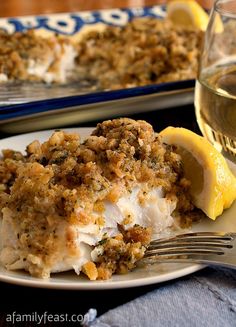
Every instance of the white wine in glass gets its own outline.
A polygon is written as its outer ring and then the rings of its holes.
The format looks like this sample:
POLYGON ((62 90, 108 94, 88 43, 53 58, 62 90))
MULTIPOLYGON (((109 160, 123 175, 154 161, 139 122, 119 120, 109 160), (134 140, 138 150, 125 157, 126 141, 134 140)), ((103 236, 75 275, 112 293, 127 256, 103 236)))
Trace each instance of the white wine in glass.
POLYGON ((236 0, 217 0, 211 13, 207 30, 205 36, 204 45, 200 62, 199 72, 195 90, 195 107, 197 120, 200 128, 204 136, 221 152, 229 159, 236 162, 236 0))

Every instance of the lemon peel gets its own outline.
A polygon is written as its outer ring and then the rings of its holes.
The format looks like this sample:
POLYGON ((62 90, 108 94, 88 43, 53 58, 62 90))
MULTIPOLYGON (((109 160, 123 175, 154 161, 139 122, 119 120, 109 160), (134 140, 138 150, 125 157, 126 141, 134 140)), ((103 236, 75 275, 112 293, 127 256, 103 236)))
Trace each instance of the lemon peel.
POLYGON ((190 192, 193 204, 204 212, 211 219, 215 220, 217 216, 221 215, 224 209, 229 208, 236 198, 236 179, 235 177, 229 168, 225 159, 207 140, 189 130, 182 128, 167 127, 167 128, 160 132, 163 142, 177 147, 177 151, 182 157, 185 176, 189 179, 191 183, 190 192))
MULTIPOLYGON (((209 19, 209 15, 206 12, 196 1, 192 0, 172 0, 167 5, 167 18, 177 25, 181 25, 187 27, 194 27, 199 29, 205 31, 207 27, 209 19)), ((223 31, 223 25, 220 16, 217 16, 215 20, 215 33, 219 33, 223 31)))

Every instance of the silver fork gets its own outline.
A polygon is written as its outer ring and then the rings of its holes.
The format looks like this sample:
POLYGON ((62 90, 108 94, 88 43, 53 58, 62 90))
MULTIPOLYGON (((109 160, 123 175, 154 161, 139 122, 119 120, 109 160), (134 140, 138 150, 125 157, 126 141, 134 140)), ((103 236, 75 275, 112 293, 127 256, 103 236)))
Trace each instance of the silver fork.
POLYGON ((181 234, 173 237, 155 240, 151 242, 146 251, 144 257, 145 261, 152 263, 161 262, 167 262, 200 263, 210 265, 217 265, 236 269, 236 233, 212 232, 198 232, 192 233, 181 234))

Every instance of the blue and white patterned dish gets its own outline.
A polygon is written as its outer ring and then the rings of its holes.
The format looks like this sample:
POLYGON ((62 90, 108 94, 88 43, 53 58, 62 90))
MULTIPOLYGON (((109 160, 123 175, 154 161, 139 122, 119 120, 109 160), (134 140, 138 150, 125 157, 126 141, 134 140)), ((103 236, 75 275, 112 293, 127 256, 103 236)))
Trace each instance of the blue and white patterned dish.
POLYGON ((21 32, 30 29, 43 29, 52 32, 64 35, 73 35, 81 31, 83 27, 101 23, 107 25, 120 26, 124 26, 132 19, 136 17, 154 17, 158 19, 163 19, 166 15, 165 6, 154 6, 150 7, 129 8, 123 9, 112 9, 93 11, 88 11, 68 13, 33 16, 10 18, 4 18, 0 19, 0 28, 10 33, 13 33, 17 31, 21 32))
MULTIPOLYGON (((56 85, 17 83, 12 84, 0 85, 0 130, 11 133, 31 131, 37 129, 52 128, 94 120, 109 118, 116 116, 133 114, 139 112, 144 112, 188 104, 193 102, 193 96, 194 80, 166 83, 111 91, 93 92, 91 88, 80 84, 56 85)), ((48 33, 55 33, 63 35, 71 36, 77 33, 81 33, 88 28, 96 29, 102 24, 108 25, 123 26, 134 17, 145 17, 149 16, 161 19, 165 17, 166 13, 164 6, 153 6, 144 8, 114 9, 95 11, 89 11, 47 15, 4 18, 0 19, 0 28, 10 33, 18 31, 25 31, 33 28, 48 33)))

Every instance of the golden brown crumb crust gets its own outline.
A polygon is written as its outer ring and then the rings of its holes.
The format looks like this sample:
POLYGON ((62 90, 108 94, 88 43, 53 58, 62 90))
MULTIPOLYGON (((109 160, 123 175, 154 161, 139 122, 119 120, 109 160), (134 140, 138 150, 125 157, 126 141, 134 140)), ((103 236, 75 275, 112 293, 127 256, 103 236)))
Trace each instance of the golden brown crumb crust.
POLYGON ((0 74, 6 75, 10 81, 14 80, 29 81, 33 80, 36 81, 41 81, 41 78, 34 74, 30 74, 28 70, 32 61, 42 65, 51 61, 47 71, 52 73, 57 67, 58 57, 62 54, 57 47, 63 44, 70 43, 69 39, 58 37, 53 35, 49 38, 42 37, 36 34, 33 29, 26 32, 17 32, 13 34, 10 34, 0 29, 0 74))
POLYGON ((200 30, 176 26, 167 20, 160 20, 148 17, 146 18, 136 18, 123 27, 116 27, 112 26, 108 27, 102 32, 91 32, 85 35, 81 42, 78 45, 78 53, 77 62, 80 68, 82 76, 86 76, 99 81, 102 88, 109 89, 113 89, 138 86, 180 80, 195 79, 197 74, 200 51, 203 34, 200 30))
POLYGON ((136 265, 139 260, 142 259, 145 253, 146 247, 151 241, 151 228, 144 228, 140 226, 134 226, 126 231, 122 228, 120 228, 121 233, 111 238, 104 238, 100 243, 99 247, 103 248, 102 249, 102 255, 98 256, 97 265, 98 279, 107 279, 116 273, 120 274, 124 274, 133 269, 136 265))

